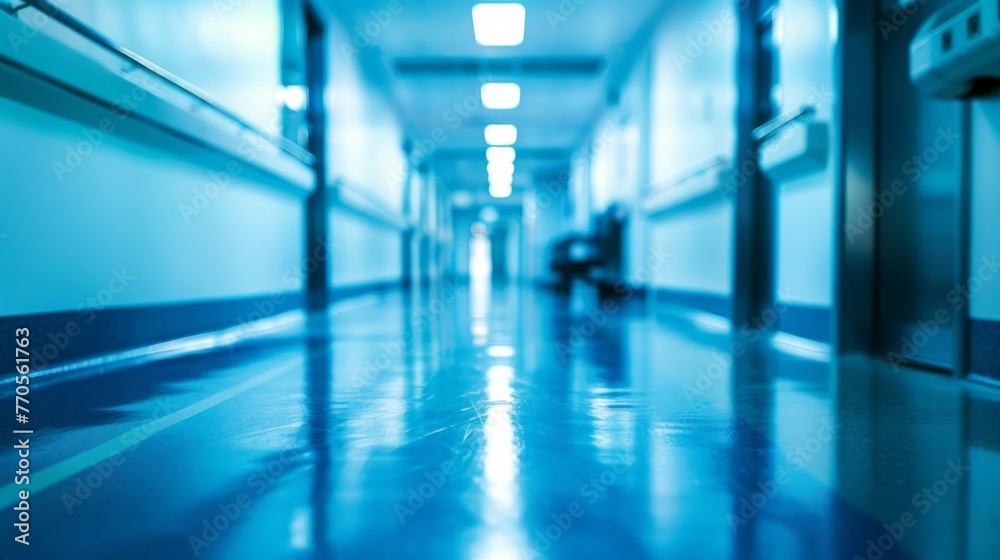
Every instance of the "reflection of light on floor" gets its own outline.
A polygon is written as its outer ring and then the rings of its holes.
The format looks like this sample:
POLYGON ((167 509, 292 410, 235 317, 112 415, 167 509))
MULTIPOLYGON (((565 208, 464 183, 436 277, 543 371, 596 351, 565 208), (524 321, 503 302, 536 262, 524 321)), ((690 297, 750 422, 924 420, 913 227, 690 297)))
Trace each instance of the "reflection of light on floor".
POLYGON ((310 544, 309 530, 310 526, 309 511, 304 508, 298 508, 293 513, 292 520, 290 526, 290 548, 300 550, 308 548, 310 544))
POLYGON ((483 346, 488 340, 489 331, 488 324, 485 320, 480 320, 473 323, 470 331, 473 336, 473 344, 476 346, 483 346))
POLYGON ((513 389, 511 386, 514 371, 512 366, 506 365, 493 365, 487 371, 487 398, 491 403, 502 402, 509 403, 513 401, 513 389))
POLYGON ((406 421, 405 423, 407 379, 400 377, 383 383, 379 386, 380 396, 371 406, 370 410, 379 420, 379 431, 371 444, 389 448, 395 448, 405 443, 406 439, 406 421))
POLYGON ((491 288, 489 281, 477 283, 473 282, 470 287, 470 310, 471 314, 470 331, 474 346, 483 346, 488 342, 489 332, 489 327, 488 318, 490 306, 491 288))
POLYGON ((806 339, 785 333, 779 332, 772 336, 773 347, 779 351, 789 355, 809 360, 821 362, 825 362, 829 361, 830 355, 830 345, 806 339))
POLYGON ((493 506, 500 506, 497 510, 508 510, 513 505, 516 489, 513 484, 516 476, 518 459, 515 449, 515 436, 511 410, 512 406, 508 404, 491 405, 487 411, 484 458, 484 475, 487 489, 493 506))
POLYGON ((675 526, 681 514, 680 501, 677 497, 680 488, 684 488, 690 483, 685 481, 682 475, 686 466, 677 459, 677 451, 660 439, 653 437, 651 441, 650 472, 650 491, 653 498, 650 502, 650 511, 657 526, 662 527, 675 526))
POLYGON ((470 308, 471 321, 470 328, 473 343, 476 347, 484 345, 488 342, 489 330, 488 320, 492 287, 491 283, 492 267, 491 243, 484 224, 478 223, 472 227, 472 237, 469 244, 470 308))
POLYGON ((490 239, 485 224, 477 223, 472 226, 472 235, 469 246, 469 269, 470 281, 474 284, 478 282, 488 282, 492 273, 492 248, 490 239))
POLYGON ((522 554, 520 549, 505 535, 498 533, 493 533, 478 543, 476 553, 471 557, 477 560, 520 560, 533 557, 522 554))
POLYGON ((345 515, 342 521, 344 531, 360 530, 363 517, 358 513, 366 495, 363 491, 365 470, 369 465, 373 454, 383 449, 397 449, 407 442, 407 380, 400 376, 380 383, 368 389, 373 392, 371 399, 361 406, 356 414, 352 414, 344 424, 342 436, 346 444, 339 456, 343 465, 337 476, 336 487, 343 490, 339 502, 345 515))
POLYGON ((835 411, 831 409, 825 397, 819 397, 795 381, 788 379, 776 379, 772 404, 775 418, 802 418, 796 422, 776 422, 770 439, 773 443, 774 461, 790 460, 796 469, 803 471, 824 485, 833 485, 833 473, 838 441, 843 434, 838 432, 835 411))
POLYGON ((728 320, 720 316, 709 313, 697 311, 689 311, 686 315, 699 327, 706 332, 715 333, 726 333, 730 331, 731 325, 728 320))
POLYGON ((487 348, 487 353, 490 357, 501 358, 510 358, 515 356, 516 352, 513 347, 504 345, 495 345, 487 348))
POLYGON ((517 481, 520 465, 518 437, 516 431, 514 411, 513 368, 507 365, 493 365, 486 372, 488 401, 484 419, 483 482, 482 487, 484 493, 480 515, 484 523, 484 535, 475 542, 472 557, 499 560, 518 559, 526 541, 521 524, 521 510, 520 489, 517 481))
POLYGON ((630 463, 634 461, 635 428, 636 418, 634 410, 628 406, 619 398, 601 395, 595 390, 590 400, 590 413, 594 421, 594 432, 591 438, 597 450, 597 457, 605 463, 611 464, 624 459, 630 463))

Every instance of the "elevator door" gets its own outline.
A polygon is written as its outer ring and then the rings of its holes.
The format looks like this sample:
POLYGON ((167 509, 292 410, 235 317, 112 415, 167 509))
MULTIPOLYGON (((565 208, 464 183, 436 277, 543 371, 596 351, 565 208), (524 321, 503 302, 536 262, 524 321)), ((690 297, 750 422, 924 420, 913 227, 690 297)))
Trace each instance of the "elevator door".
POLYGON ((878 229, 878 259, 876 348, 895 364, 907 363, 951 370, 955 363, 956 334, 961 310, 952 292, 959 284, 959 233, 958 214, 962 182, 961 106, 958 102, 936 101, 921 94, 909 81, 908 46, 921 24, 948 0, 929 0, 918 8, 901 8, 898 1, 882 0, 882 21, 892 23, 879 27, 882 38, 880 93, 880 163, 878 199, 869 210, 870 217, 849 217, 849 223, 859 228, 873 222, 878 229))

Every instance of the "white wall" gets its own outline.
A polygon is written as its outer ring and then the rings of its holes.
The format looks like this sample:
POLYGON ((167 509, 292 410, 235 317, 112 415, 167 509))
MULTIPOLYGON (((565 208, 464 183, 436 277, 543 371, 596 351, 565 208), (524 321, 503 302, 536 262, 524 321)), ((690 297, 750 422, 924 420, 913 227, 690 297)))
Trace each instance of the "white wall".
MULTIPOLYGON (((785 302, 811 306, 829 307, 832 299, 834 157, 829 153, 827 164, 824 168, 777 183, 778 203, 776 231, 776 287, 778 298, 785 302)), ((835 133, 834 128, 835 100, 833 95, 834 57, 837 39, 836 17, 833 0, 787 0, 780 3, 776 35, 780 44, 779 53, 780 83, 778 115, 809 104, 817 109, 816 121, 830 123, 831 134, 835 133)), ((837 145, 831 137, 830 146, 837 145)), ((780 137, 773 142, 782 142, 780 137)))
MULTIPOLYGON (((281 13, 279 0, 119 0, 64 0, 57 3, 75 17, 157 65, 204 90, 242 118, 262 129, 280 135, 280 107, 275 97, 281 82, 280 24, 281 13)), ((77 48, 95 52, 86 41, 56 24, 46 25, 46 32, 54 34, 77 48)))
MULTIPOLYGON (((668 186, 672 179, 707 158, 721 155, 731 160, 735 150, 736 62, 738 18, 733 1, 713 0, 699 3, 678 3, 671 8, 653 41, 652 64, 650 184, 653 190, 668 186)), ((698 292, 727 297, 732 293, 733 233, 733 207, 721 193, 716 201, 679 214, 669 214, 647 222, 649 248, 661 248, 670 255, 669 262, 654 272, 650 285, 654 288, 698 292)))
POLYGON ((557 279, 550 269, 549 249, 554 240, 574 230, 572 216, 566 214, 568 191, 567 187, 558 191, 554 188, 547 189, 543 186, 537 184, 534 190, 526 192, 523 205, 522 232, 525 259, 523 273, 527 279, 534 282, 549 283, 557 279))
POLYGON ((402 237, 397 229, 388 227, 363 216, 334 207, 330 214, 333 241, 331 265, 331 284, 333 288, 356 287, 374 283, 389 282, 400 280, 402 272, 401 254, 402 248, 402 237))
MULTIPOLYGON (((245 161, 196 145, 44 84, 19 82, 0 89, 0 137, 11 139, 0 153, 0 168, 4 172, 0 201, 0 292, 13 296, 0 299, 0 315, 70 311, 128 280, 103 306, 137 306, 256 296, 301 291, 303 283, 299 267, 303 232, 302 189, 272 175, 261 174, 245 161), (115 126, 97 138, 93 133, 107 118, 115 126), (63 165, 72 158, 70 171, 56 172, 55 164, 63 165), (16 93, 31 100, 31 105, 12 100, 16 93)), ((249 78, 245 67, 217 63, 240 55, 241 44, 216 44, 211 51, 198 52, 198 62, 215 69, 217 82, 273 81, 273 73, 266 62, 249 78)), ((165 10, 157 24, 179 29, 190 13, 165 10)), ((277 37, 265 34, 256 38, 259 48, 277 49, 277 37)), ((63 48, 37 37, 24 49, 63 48)), ((108 77, 102 84, 120 81, 125 91, 142 91, 123 79, 108 77)), ((266 107, 256 116, 266 118, 266 107)), ((67 74, 83 70, 65 69, 67 74)))
POLYGON ((17 296, 0 298, 0 314, 23 314, 76 309, 84 300, 106 288, 115 271, 125 270, 136 279, 115 298, 114 305, 136 305, 267 294, 273 291, 298 291, 301 287, 301 277, 282 278, 286 272, 296 272, 303 227, 301 201, 269 179, 248 172, 238 176, 197 215, 186 215, 179 208, 190 204, 211 180, 210 173, 226 167, 228 160, 205 153, 191 158, 164 148, 166 141, 156 147, 110 134, 85 162, 59 181, 52 170, 52 159, 61 157, 65 148, 81 141, 82 124, 0 98, 0 137, 19 139, 0 152, 0 168, 4 169, 4 187, 0 195, 0 229, 7 234, 0 247, 0 267, 7 272, 0 276, 0 292, 17 296))
MULTIPOLYGON (((976 278, 982 265, 982 259, 992 260, 996 257, 1000 258, 1000 220, 996 219, 997 210, 1000 206, 1000 185, 997 180, 1000 175, 1000 159, 996 158, 1000 151, 1000 100, 978 101, 973 104, 972 145, 972 224, 970 269, 969 276, 976 278)), ((971 296, 971 314, 973 318, 1000 322, 1000 278, 995 278, 991 281, 983 282, 981 290, 971 296)))
POLYGON ((590 202, 590 219, 606 210, 613 202, 624 194, 622 190, 626 179, 622 174, 625 163, 622 159, 622 151, 623 139, 621 133, 622 125, 616 110, 599 124, 584 156, 589 156, 590 202))
MULTIPOLYGON (((403 151, 405 134, 395 110, 383 93, 383 85, 373 81, 369 60, 370 52, 345 53, 341 46, 352 41, 351 34, 339 20, 331 19, 327 27, 329 51, 328 70, 329 79, 326 96, 328 116, 328 180, 331 184, 342 179, 366 197, 402 218, 404 188, 408 175, 408 163, 403 151)), ((391 224, 362 216, 349 208, 340 205, 331 209, 330 217, 334 251, 332 262, 331 285, 333 289, 399 281, 403 278, 401 231, 391 224)))

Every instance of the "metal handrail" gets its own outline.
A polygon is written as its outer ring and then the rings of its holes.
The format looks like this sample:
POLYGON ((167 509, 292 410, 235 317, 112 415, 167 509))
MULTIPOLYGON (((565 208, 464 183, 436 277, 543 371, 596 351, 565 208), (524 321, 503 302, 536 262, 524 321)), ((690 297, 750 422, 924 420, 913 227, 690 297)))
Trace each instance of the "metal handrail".
POLYGON ((787 112, 774 118, 753 130, 752 135, 755 141, 759 143, 763 142, 772 137, 785 127, 796 122, 809 119, 815 116, 816 112, 816 107, 809 105, 803 105, 795 109, 787 112))
POLYGON ((119 57, 128 63, 140 67, 166 82, 190 97, 234 122, 242 128, 270 142, 285 152, 308 165, 312 165, 315 160, 314 156, 302 147, 285 138, 267 133, 248 123, 240 117, 224 107, 208 93, 191 83, 175 75, 94 29, 47 0, 23 0, 24 3, 38 10, 98 46, 119 57))
POLYGON ((352 183, 341 177, 334 179, 328 183, 328 188, 333 189, 336 194, 336 200, 342 203, 346 203, 348 209, 361 213, 401 230, 413 229, 415 225, 404 215, 390 208, 380 199, 369 194, 367 190, 360 186, 352 183), (360 199, 367 208, 363 208, 340 196, 338 192, 347 192, 360 199))
MULTIPOLYGON (((645 198, 650 198, 671 190, 695 178, 705 174, 726 163, 727 159, 721 155, 717 154, 697 163, 692 166, 691 171, 683 172, 672 181, 669 185, 648 194, 645 198)), ((647 189, 658 182, 654 182, 646 185, 647 189)))

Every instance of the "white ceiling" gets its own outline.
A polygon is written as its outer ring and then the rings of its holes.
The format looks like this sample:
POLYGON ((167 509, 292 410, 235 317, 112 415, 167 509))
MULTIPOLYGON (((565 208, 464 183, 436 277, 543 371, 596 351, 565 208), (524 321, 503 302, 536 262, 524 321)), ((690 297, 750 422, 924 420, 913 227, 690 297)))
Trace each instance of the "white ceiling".
MULTIPOLYGON (((377 32, 372 50, 378 52, 389 70, 391 94, 397 99, 409 131, 418 140, 431 138, 439 127, 447 137, 436 149, 434 164, 442 183, 454 190, 486 191, 484 126, 495 123, 514 123, 519 129, 516 189, 523 188, 535 176, 563 166, 605 107, 609 89, 609 68, 628 64, 628 45, 648 23, 656 19, 665 0, 520 0, 527 8, 525 43, 516 47, 481 47, 474 42, 471 12, 475 0, 397 0, 402 9, 377 32), (399 63, 450 63, 458 62, 514 61, 516 69, 523 60, 563 63, 601 63, 598 72, 555 72, 514 70, 502 72, 400 72, 399 63), (479 88, 483 80, 519 82, 522 90, 521 107, 507 111, 486 110, 479 105, 479 88), (455 110, 464 104, 468 110, 455 110)), ((386 10, 389 0, 333 0, 333 7, 350 26, 362 28, 374 20, 372 11, 386 10)))

